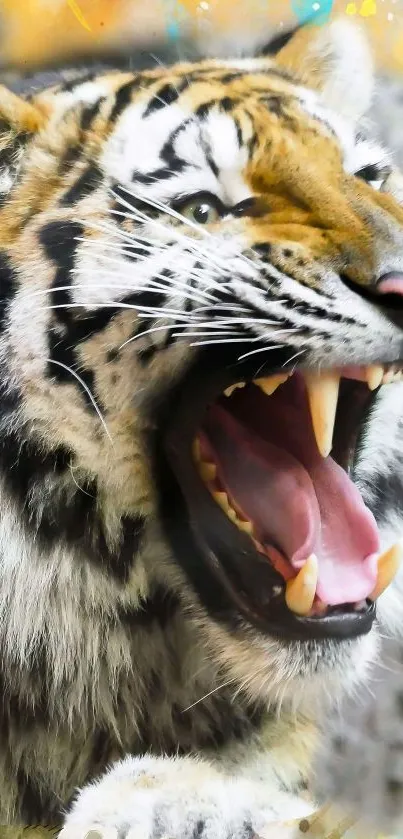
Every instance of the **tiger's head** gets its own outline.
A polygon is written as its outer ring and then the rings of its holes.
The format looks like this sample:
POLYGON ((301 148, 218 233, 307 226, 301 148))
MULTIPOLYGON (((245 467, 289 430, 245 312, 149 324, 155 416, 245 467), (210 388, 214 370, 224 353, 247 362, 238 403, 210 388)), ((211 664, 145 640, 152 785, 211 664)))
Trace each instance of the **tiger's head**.
POLYGON ((174 588, 222 661, 257 693, 294 689, 309 677, 360 673, 375 646, 375 599, 390 580, 397 551, 382 559, 378 527, 354 478, 365 430, 381 383, 398 379, 403 358, 403 211, 398 204, 402 186, 387 154, 367 137, 362 123, 372 97, 372 67, 366 43, 352 26, 337 21, 326 28, 300 31, 275 57, 184 64, 135 74, 116 72, 80 78, 22 101, 4 89, 0 97, 2 117, 0 238, 2 383, 0 449, 3 505, 43 553, 67 545, 78 565, 108 585, 110 600, 138 600, 153 586, 174 588))

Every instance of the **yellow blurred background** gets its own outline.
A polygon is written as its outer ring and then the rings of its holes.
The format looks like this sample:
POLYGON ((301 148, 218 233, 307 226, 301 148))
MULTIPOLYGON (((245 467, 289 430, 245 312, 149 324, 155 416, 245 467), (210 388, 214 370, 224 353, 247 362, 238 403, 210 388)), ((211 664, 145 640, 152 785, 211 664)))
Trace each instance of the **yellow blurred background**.
POLYGON ((330 17, 346 15, 358 19, 369 32, 375 46, 378 64, 382 69, 403 71, 403 0, 299 0, 0 0, 0 63, 24 66, 27 70, 37 64, 47 64, 76 55, 82 58, 100 51, 113 50, 126 45, 168 40, 175 42, 187 37, 206 40, 242 36, 243 41, 257 33, 286 30, 308 16, 313 14, 319 25, 330 17))

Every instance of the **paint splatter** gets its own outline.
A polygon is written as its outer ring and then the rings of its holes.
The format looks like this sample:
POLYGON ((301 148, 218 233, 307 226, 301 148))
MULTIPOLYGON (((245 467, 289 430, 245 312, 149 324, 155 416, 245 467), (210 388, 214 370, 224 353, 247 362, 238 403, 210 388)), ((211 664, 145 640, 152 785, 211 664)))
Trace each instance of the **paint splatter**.
POLYGON ((178 0, 164 0, 165 12, 167 22, 166 27, 167 36, 173 40, 180 39, 182 27, 189 21, 189 12, 194 12, 197 6, 195 3, 195 9, 188 10, 183 3, 178 0))
POLYGON ((333 0, 291 0, 291 7, 293 12, 301 23, 309 19, 311 23, 320 25, 324 23, 329 19, 333 5, 333 0))
POLYGON ((377 10, 376 4, 375 0, 363 0, 359 9, 358 8, 356 2, 349 2, 345 10, 347 15, 351 15, 350 16, 358 14, 363 17, 367 17, 375 15, 377 10))
POLYGON ((76 1, 77 0, 67 0, 68 5, 75 16, 82 26, 86 29, 91 32, 92 30, 76 1))

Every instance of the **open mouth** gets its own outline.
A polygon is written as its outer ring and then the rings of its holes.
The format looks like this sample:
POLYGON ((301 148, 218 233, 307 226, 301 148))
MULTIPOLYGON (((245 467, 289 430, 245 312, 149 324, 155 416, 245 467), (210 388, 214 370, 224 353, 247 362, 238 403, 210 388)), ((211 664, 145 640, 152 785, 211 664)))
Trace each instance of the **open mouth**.
POLYGON ((168 525, 177 518, 177 537, 186 520, 188 538, 176 539, 176 547, 199 592, 203 589, 206 605, 225 619, 231 609, 269 633, 288 638, 352 637, 370 631, 375 614, 374 602, 394 578, 400 559, 400 544, 381 555, 377 524, 354 483, 354 462, 368 412, 378 387, 401 380, 400 368, 371 367, 348 367, 316 373, 309 371, 282 372, 235 382, 218 389, 219 372, 215 371, 205 381, 202 375, 190 391, 181 391, 164 443, 174 481, 169 490, 171 503, 165 519, 168 525), (221 599, 210 590, 220 582, 221 599))

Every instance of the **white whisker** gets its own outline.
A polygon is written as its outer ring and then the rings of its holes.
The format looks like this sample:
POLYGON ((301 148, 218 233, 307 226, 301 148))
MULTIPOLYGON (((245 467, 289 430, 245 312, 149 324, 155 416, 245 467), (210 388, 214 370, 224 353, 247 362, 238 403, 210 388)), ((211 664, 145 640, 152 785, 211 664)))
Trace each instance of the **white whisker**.
MULTIPOLYGON (((152 278, 145 280, 146 285, 140 284, 136 289, 133 283, 128 285, 124 285, 117 282, 105 285, 105 286, 94 284, 87 286, 92 289, 103 288, 111 288, 116 292, 126 290, 130 293, 134 294, 150 290, 162 292, 168 294, 178 296, 179 291, 182 290, 184 298, 192 301, 205 303, 206 300, 210 299, 212 304, 215 304, 215 297, 203 291, 195 290, 185 282, 175 279, 175 285, 168 282, 163 274, 154 274, 152 278), (160 278, 166 282, 157 282, 153 277, 160 278)), ((84 273, 88 276, 99 276, 99 270, 93 269, 89 269, 84 273)), ((79 288, 87 288, 82 284, 67 287, 74 291, 79 288)), ((77 272, 82 276, 82 271, 77 272)))
MULTIPOLYGON (((265 347, 260 347, 254 350, 248 352, 239 357, 238 361, 240 361, 249 356, 255 354, 275 349, 280 346, 286 346, 285 344, 281 344, 277 343, 273 346, 265 347)), ((283 335, 289 333, 294 333, 300 330, 296 329, 287 329, 283 330, 275 330, 266 337, 270 338, 274 335, 278 334, 283 335)), ((260 341, 265 340, 262 336, 256 339, 260 341)))
POLYGON ((234 677, 216 687, 212 690, 206 694, 201 697, 193 703, 182 710, 182 714, 188 711, 194 707, 198 704, 211 696, 218 691, 227 686, 235 682, 235 678, 234 677))
MULTIPOLYGON (((193 332, 183 331, 184 332, 176 332, 172 334, 172 337, 177 338, 181 338, 210 336, 210 337, 215 334, 207 331, 205 332, 196 332, 198 331, 193 332)), ((239 332, 233 330, 231 331, 225 331, 218 333, 220 337, 224 336, 239 335, 239 332)), ((185 331, 188 327, 183 327, 185 331)))
POLYGON ((174 326, 166 325, 155 326, 136 334, 136 335, 132 336, 119 346, 119 350, 123 349, 126 346, 136 340, 147 335, 157 332, 175 328, 174 326))
POLYGON ((246 336, 241 338, 227 339, 224 341, 217 340, 207 341, 193 342, 189 345, 192 347, 199 346, 203 346, 216 344, 223 343, 229 343, 240 342, 244 343, 258 341, 261 339, 255 337, 249 338, 246 336))
POLYGON ((291 362, 299 357, 304 354, 305 350, 302 350, 296 353, 281 366, 284 366, 290 364, 291 362))
MULTIPOLYGON (((177 310, 170 310, 162 308, 143 307, 139 307, 135 305, 118 302, 111 302, 103 305, 102 308, 113 308, 130 309, 139 315, 139 318, 160 318, 164 317, 168 318, 181 319, 187 321, 189 320, 189 315, 177 310)), ((83 308, 83 303, 76 303, 49 305, 40 308, 43 310, 65 309, 74 308, 83 308)), ((98 311, 98 307, 94 307, 93 312, 98 311)), ((188 325, 195 325, 191 323, 188 325)))
MULTIPOLYGON (((132 284, 124 284, 115 282, 108 283, 84 283, 52 287, 35 291, 24 295, 24 299, 30 299, 34 297, 44 296, 61 291, 75 291, 82 290, 87 291, 103 289, 112 289, 114 292, 119 291, 128 291, 135 294, 135 290, 132 284)), ((146 285, 141 287, 141 291, 172 291, 171 285, 164 286, 151 280, 152 285, 146 285)), ((108 305, 102 303, 96 304, 80 303, 79 305, 84 307, 90 305, 95 306, 98 308, 108 305)), ((98 276, 99 272, 92 269, 85 274, 98 276)), ((122 305, 126 301, 121 301, 122 305)), ((214 296, 211 301, 214 302, 214 296)), ((117 302, 113 305, 119 305, 117 302)), ((109 305, 112 304, 108 300, 109 305)), ((64 304, 67 306, 72 304, 64 304)), ((193 299, 193 296, 188 298, 193 299)), ((204 307, 209 309, 210 307, 204 307)))
MULTIPOLYGON (((203 248, 199 241, 192 239, 180 232, 177 228, 173 228, 166 225, 159 219, 152 219, 145 214, 138 211, 134 212, 129 203, 119 196, 115 195, 115 198, 125 205, 131 212, 131 218, 140 221, 145 222, 157 228, 162 229, 165 234, 168 231, 171 236, 174 235, 178 241, 185 242, 186 247, 191 251, 202 255, 206 262, 209 262, 222 272, 228 275, 229 271, 227 262, 223 260, 221 264, 216 262, 210 253, 203 248)), ((223 283, 217 284, 221 287, 223 283)), ((196 227, 199 231, 199 227, 196 224, 196 227)))
MULTIPOLYGON (((168 227, 160 221, 156 221, 143 214, 133 214, 133 210, 129 217, 132 220, 138 220, 142 223, 146 222, 151 223, 162 229, 165 234, 167 232, 175 234, 177 239, 184 242, 189 251, 195 253, 200 261, 201 257, 207 262, 213 263, 214 267, 218 267, 220 271, 226 270, 225 266, 216 266, 211 257, 207 252, 203 251, 199 244, 180 233, 174 228, 168 227)), ((87 220, 86 225, 99 232, 109 234, 116 237, 123 238, 127 244, 136 243, 137 239, 135 235, 122 230, 106 223, 108 222, 98 223, 87 220)), ((159 242, 155 247, 157 251, 169 250, 173 243, 159 242)), ((88 246, 88 241, 81 237, 76 237, 76 241, 81 241, 88 246)), ((215 283, 217 287, 222 284, 215 283)), ((143 232, 141 237, 144 238, 143 232)))
POLYGON ((73 471, 73 467, 71 463, 69 465, 70 472, 74 483, 79 490, 85 495, 91 498, 95 498, 95 496, 94 496, 85 490, 80 486, 75 478, 73 471))
MULTIPOLYGON (((171 207, 149 197, 145 197, 143 194, 125 186, 123 188, 125 192, 137 199, 159 210, 163 213, 169 215, 196 230, 199 234, 201 234, 207 239, 214 239, 214 235, 209 230, 202 228, 196 223, 185 217, 171 207)), ((241 252, 237 255, 255 269, 255 264, 251 259, 241 252)), ((123 202, 125 200, 118 196, 114 195, 119 199, 123 202)), ((127 201, 129 208, 130 210, 130 203, 127 201)))
POLYGON ((105 421, 96 401, 92 393, 89 388, 75 370, 61 362, 54 359, 49 358, 46 359, 47 363, 56 365, 60 367, 72 375, 80 384, 87 394, 99 418, 109 440, 112 446, 114 445, 105 421))

